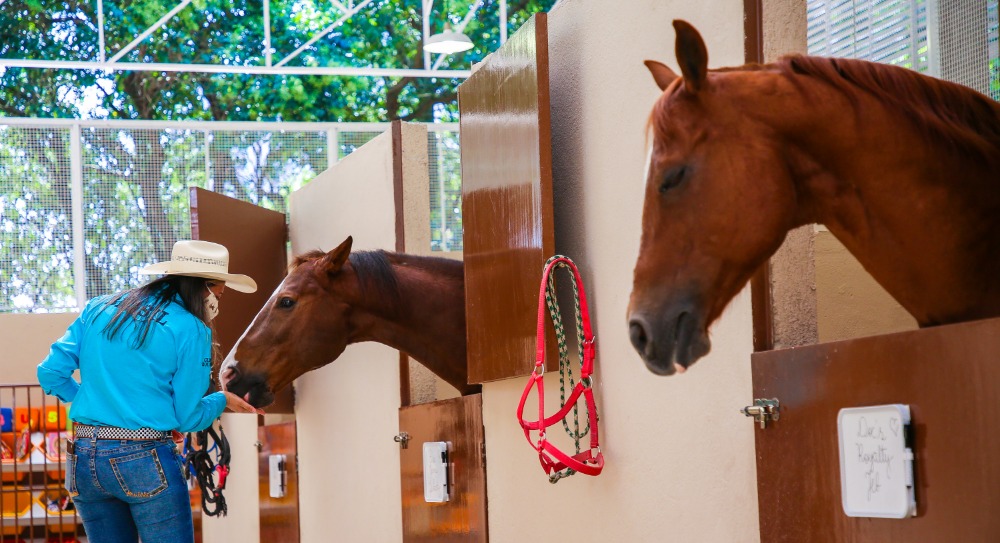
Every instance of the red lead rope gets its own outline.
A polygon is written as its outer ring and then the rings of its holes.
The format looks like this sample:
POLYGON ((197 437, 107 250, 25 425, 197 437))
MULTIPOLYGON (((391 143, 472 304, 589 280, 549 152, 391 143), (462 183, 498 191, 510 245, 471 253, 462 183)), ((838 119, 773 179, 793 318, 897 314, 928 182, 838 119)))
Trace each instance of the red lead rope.
POLYGON ((537 343, 535 367, 521 396, 517 411, 517 417, 527 440, 538 453, 541 465, 553 484, 563 477, 577 472, 595 476, 600 474, 604 466, 604 458, 599 446, 598 431, 598 419, 592 384, 593 365, 595 356, 595 347, 582 279, 576 266, 567 256, 556 256, 549 260, 544 269, 539 296, 537 327, 537 343), (568 267, 572 271, 579 296, 579 315, 582 321, 583 336, 581 340, 583 356, 580 381, 576 383, 565 403, 557 413, 546 419, 544 411, 544 384, 545 336, 544 325, 547 289, 550 275, 557 267, 568 267), (546 428, 559 423, 566 417, 581 395, 585 397, 590 427, 590 449, 571 456, 565 453, 546 439, 546 428), (538 420, 526 421, 524 417, 524 407, 532 386, 536 387, 538 399, 538 420), (538 431, 537 441, 532 439, 531 431, 538 431))

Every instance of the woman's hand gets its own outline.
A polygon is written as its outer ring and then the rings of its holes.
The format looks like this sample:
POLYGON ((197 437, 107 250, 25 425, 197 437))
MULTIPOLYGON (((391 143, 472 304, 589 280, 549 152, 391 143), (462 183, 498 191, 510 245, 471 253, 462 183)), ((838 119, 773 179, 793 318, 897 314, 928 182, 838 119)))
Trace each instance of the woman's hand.
POLYGON ((258 409, 248 403, 238 396, 230 392, 226 391, 224 392, 227 402, 227 408, 236 413, 255 413, 259 415, 265 414, 262 409, 258 409))

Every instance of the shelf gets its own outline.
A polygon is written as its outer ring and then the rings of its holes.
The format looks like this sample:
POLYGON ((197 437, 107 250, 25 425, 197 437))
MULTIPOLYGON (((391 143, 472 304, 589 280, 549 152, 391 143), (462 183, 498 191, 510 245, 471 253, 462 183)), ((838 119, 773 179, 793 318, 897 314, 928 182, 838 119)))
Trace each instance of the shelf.
POLYGON ((65 470, 65 462, 58 462, 52 461, 47 463, 29 462, 5 462, 0 465, 0 473, 20 473, 43 472, 59 470, 65 470))
MULTIPOLYGON (((49 516, 41 515, 36 515, 33 517, 25 517, 17 518, 3 517, 0 521, 0 526, 5 527, 22 527, 37 526, 60 527, 60 520, 59 516, 53 515, 49 516)), ((61 519, 62 526, 69 526, 82 524, 82 519, 78 516, 70 515, 66 515, 61 519)))

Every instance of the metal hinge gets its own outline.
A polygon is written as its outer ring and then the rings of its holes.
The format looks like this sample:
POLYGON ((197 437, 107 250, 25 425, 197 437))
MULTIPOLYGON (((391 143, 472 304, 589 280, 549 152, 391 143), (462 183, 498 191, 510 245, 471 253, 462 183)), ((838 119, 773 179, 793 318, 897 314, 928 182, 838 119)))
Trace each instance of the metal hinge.
POLYGON ((396 435, 393 439, 395 442, 399 443, 401 449, 408 449, 408 441, 411 439, 407 432, 403 431, 396 435))
POLYGON ((739 411, 747 417, 753 417, 755 421, 759 422, 761 429, 765 429, 768 421, 776 421, 779 419, 780 405, 778 398, 768 399, 756 398, 752 406, 746 406, 739 411))

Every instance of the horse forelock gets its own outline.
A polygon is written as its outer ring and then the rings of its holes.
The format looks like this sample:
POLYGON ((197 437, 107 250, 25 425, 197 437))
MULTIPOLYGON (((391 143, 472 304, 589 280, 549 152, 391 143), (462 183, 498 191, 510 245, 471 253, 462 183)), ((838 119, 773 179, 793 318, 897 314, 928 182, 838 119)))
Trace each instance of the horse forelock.
POLYGON ((647 134, 652 132, 655 140, 665 141, 668 137, 667 132, 667 110, 676 96, 683 91, 683 78, 679 78, 672 83, 654 103, 653 108, 647 121, 647 134))
MULTIPOLYGON (((362 296, 383 296, 386 302, 396 308, 401 298, 396 275, 386 252, 381 250, 363 251, 352 252, 349 256, 349 261, 358 280, 362 296)), ((289 268, 289 274, 304 264, 312 263, 327 255, 323 251, 314 250, 296 256, 289 268)))
POLYGON ((857 106, 860 93, 866 93, 916 123, 924 135, 944 139, 962 153, 995 160, 1000 146, 1000 105, 979 93, 957 84, 927 77, 908 69, 852 59, 792 55, 782 58, 777 64, 778 69, 787 76, 806 75, 827 83, 847 96, 853 105, 857 106))
POLYGON ((293 271, 301 265, 307 262, 313 261, 325 256, 325 252, 318 250, 313 250, 296 256, 290 265, 288 271, 293 271))
MULTIPOLYGON (((667 138, 666 122, 668 109, 687 92, 684 83, 684 77, 679 77, 670 84, 661 94, 654 104, 653 108, 647 120, 646 133, 652 132, 655 138, 663 140, 667 138)), ((770 66, 756 63, 751 63, 741 66, 714 68, 709 70, 709 74, 723 74, 729 72, 761 71, 770 68, 770 66)))

